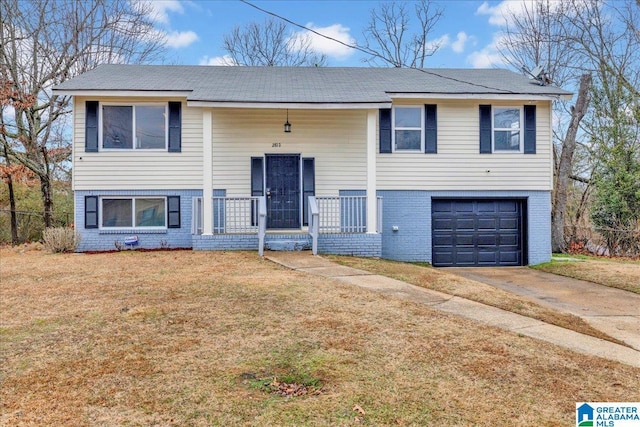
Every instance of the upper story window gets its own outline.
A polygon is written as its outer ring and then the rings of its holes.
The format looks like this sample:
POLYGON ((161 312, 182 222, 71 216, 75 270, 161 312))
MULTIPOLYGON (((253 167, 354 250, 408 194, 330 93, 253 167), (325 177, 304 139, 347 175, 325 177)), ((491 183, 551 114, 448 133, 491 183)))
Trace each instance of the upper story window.
POLYGON ((522 109, 515 107, 495 107, 492 109, 493 129, 493 152, 501 151, 522 152, 522 109))
POLYGON ((393 143, 394 151, 406 151, 421 152, 423 149, 423 124, 424 118, 423 116, 424 106, 412 106, 410 107, 393 107, 393 143))
POLYGON ((167 150, 167 109, 166 105, 102 105, 101 113, 102 149, 150 149, 167 150))

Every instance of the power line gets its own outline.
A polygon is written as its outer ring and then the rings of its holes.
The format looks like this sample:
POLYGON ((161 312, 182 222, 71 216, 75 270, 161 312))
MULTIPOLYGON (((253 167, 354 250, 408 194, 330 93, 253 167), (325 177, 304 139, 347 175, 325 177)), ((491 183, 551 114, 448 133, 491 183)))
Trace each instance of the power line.
MULTIPOLYGON (((374 56, 389 62, 386 58, 376 52, 360 46, 347 43, 332 37, 328 36, 308 27, 293 21, 287 18, 270 11, 262 8, 246 0, 239 0, 243 3, 264 13, 286 22, 294 26, 312 33, 324 38, 338 43, 346 47, 357 50, 366 54, 374 56)), ((426 74, 457 82, 500 92, 504 92, 513 94, 517 94, 517 92, 493 87, 451 77, 440 74, 439 73, 415 67, 407 67, 405 68, 413 69, 426 74)))

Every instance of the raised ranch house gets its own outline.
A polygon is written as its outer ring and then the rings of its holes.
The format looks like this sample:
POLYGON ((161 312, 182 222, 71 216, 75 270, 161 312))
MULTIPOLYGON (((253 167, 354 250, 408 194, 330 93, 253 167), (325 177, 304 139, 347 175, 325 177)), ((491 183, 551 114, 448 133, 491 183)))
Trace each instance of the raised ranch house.
POLYGON ((316 68, 105 65, 55 87, 54 94, 73 95, 73 188, 75 192, 75 224, 82 237, 80 251, 110 250, 130 245, 143 248, 182 247, 200 250, 313 248, 313 252, 372 256, 409 261, 427 261, 437 266, 522 265, 541 263, 550 259, 550 195, 553 177, 551 132, 552 100, 571 94, 505 70, 362 68, 316 68))

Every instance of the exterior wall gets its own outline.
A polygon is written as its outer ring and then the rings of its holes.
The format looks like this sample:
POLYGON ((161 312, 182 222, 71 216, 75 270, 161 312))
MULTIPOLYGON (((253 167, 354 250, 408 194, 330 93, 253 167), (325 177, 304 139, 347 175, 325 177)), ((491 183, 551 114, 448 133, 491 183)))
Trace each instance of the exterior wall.
POLYGON ((412 100, 411 102, 399 101, 395 105, 437 103, 437 131, 438 139, 437 154, 409 153, 377 153, 377 190, 552 190, 552 162, 550 112, 550 101, 531 102, 527 101, 427 100, 412 100), (479 154, 479 104, 520 107, 526 104, 536 105, 537 130, 536 137, 536 154, 504 153, 479 154))
POLYGON ((75 97, 74 102, 73 129, 73 190, 133 190, 142 188, 158 190, 171 189, 202 188, 202 113, 200 108, 191 108, 182 103, 182 137, 181 152, 176 153, 164 151, 146 150, 133 150, 85 152, 85 100, 97 100, 103 102, 117 102, 125 105, 137 103, 164 103, 181 100, 174 98, 128 98, 108 97, 97 98, 75 97))
POLYGON ((366 110, 289 110, 289 121, 292 125, 292 132, 283 133, 283 125, 286 119, 286 110, 242 109, 213 109, 213 154, 213 188, 222 188, 227 190, 227 195, 231 197, 250 196, 250 157, 262 157, 266 154, 299 154, 303 157, 315 157, 315 171, 316 195, 337 195, 340 188, 366 188, 366 148, 367 114, 366 110))
POLYGON ((546 191, 408 191, 396 190, 392 191, 379 191, 377 195, 383 197, 382 258, 414 262, 432 262, 431 231, 431 198, 466 197, 470 198, 483 197, 497 198, 502 197, 527 198, 527 240, 528 264, 532 265, 549 261, 551 257, 551 227, 550 223, 551 203, 550 192, 546 191), (391 231, 394 226, 398 226, 398 231, 391 231))
POLYGON ((109 251, 117 249, 117 244, 125 248, 124 239, 129 236, 138 235, 139 243, 135 248, 192 248, 191 234, 192 198, 203 194, 200 190, 167 190, 163 191, 153 190, 131 190, 83 191, 75 191, 75 223, 76 229, 81 235, 81 241, 77 250, 81 252, 88 251, 109 251), (180 213, 181 217, 180 228, 168 228, 164 230, 146 230, 142 228, 136 228, 128 230, 85 229, 85 196, 110 196, 180 196, 180 213))
POLYGON ((318 253, 329 254, 357 256, 362 257, 381 257, 382 253, 382 234, 321 234, 318 238, 318 253))

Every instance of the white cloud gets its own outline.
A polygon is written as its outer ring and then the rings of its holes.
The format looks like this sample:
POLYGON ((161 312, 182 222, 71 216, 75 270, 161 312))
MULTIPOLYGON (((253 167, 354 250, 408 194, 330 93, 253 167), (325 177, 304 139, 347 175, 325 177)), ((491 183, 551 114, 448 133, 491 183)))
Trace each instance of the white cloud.
POLYGON ((228 54, 223 56, 211 57, 205 56, 200 59, 199 65, 222 66, 231 66, 236 65, 233 60, 228 54))
MULTIPOLYGON (((311 32, 300 32, 305 37, 309 37, 312 48, 322 54, 339 59, 345 59, 353 54, 354 50, 342 44, 311 32)), ((310 23, 306 26, 317 32, 350 45, 355 45, 356 41, 349 33, 351 29, 340 24, 335 24, 325 27, 317 27, 310 23)))
POLYGON ((464 51, 465 45, 470 39, 470 37, 464 32, 459 32, 456 39, 451 45, 452 50, 457 53, 461 53, 464 51))
POLYGON ((426 47, 427 51, 435 50, 444 48, 450 45, 450 38, 449 34, 446 34, 434 40, 428 40, 426 43, 426 47))
POLYGON ((165 24, 169 24, 169 19, 168 12, 180 13, 184 13, 184 8, 179 0, 140 0, 140 2, 151 9, 150 18, 159 23, 165 24))
POLYGON ((175 31, 171 31, 166 34, 166 42, 167 46, 174 48, 179 48, 188 46, 199 39, 197 34, 192 31, 185 31, 179 32, 175 31))
POLYGON ((521 12, 524 6, 524 2, 503 1, 495 6, 490 6, 486 1, 481 4, 476 11, 476 15, 489 15, 489 23, 493 25, 500 26, 505 25, 507 21, 506 17, 512 13, 516 13, 521 12))
POLYGON ((471 64, 475 68, 489 68, 503 66, 505 65, 505 60, 500 54, 497 48, 501 37, 498 35, 494 37, 492 42, 481 49, 473 52, 467 56, 467 62, 471 64))

